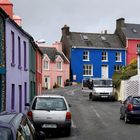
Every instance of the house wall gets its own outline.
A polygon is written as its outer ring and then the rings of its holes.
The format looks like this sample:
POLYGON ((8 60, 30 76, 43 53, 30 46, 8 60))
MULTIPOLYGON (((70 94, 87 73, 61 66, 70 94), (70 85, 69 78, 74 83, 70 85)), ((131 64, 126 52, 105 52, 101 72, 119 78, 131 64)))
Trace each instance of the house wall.
POLYGON ((42 54, 40 54, 40 53, 37 49, 36 54, 36 94, 38 95, 42 94, 42 54))
POLYGON ((132 60, 137 58, 137 53, 136 55, 137 49, 137 44, 139 44, 140 42, 140 40, 127 39, 129 40, 127 41, 128 43, 126 47, 127 49, 127 53, 126 60, 127 64, 130 64, 132 60))
POLYGON ((57 66, 55 62, 50 62, 49 65, 49 70, 43 70, 43 80, 42 78, 43 82, 43 85, 45 85, 44 82, 45 82, 44 77, 49 76, 50 78, 50 89, 52 89, 55 84, 56 82, 57 84, 57 76, 62 76, 62 87, 64 87, 65 82, 68 78, 69 80, 69 63, 63 63, 62 66, 62 70, 57 70, 57 66))
POLYGON ((36 94, 36 51, 35 47, 33 43, 30 43, 29 53, 30 55, 29 56, 30 60, 29 58, 30 62, 29 64, 30 72, 30 88, 29 86, 30 90, 29 92, 30 94, 30 101, 32 101, 32 100, 36 94))
POLYGON ((6 72, 7 70, 6 77, 6 111, 11 111, 13 110, 19 112, 24 112, 25 106, 25 101, 26 100, 28 101, 29 97, 29 42, 27 36, 26 36, 16 27, 8 20, 6 23, 6 72), (11 65, 12 59, 12 47, 11 43, 12 45, 11 40, 12 40, 11 35, 11 31, 13 31, 15 36, 15 63, 12 67, 11 65), (20 37, 21 41, 21 67, 19 70, 18 63, 18 36, 20 37), (27 69, 24 69, 24 50, 23 41, 27 42, 26 43, 27 48, 26 51, 27 69), (14 109, 11 109, 12 95, 11 97, 12 91, 11 92, 12 87, 12 83, 13 84, 15 85, 14 100, 14 109), (19 92, 19 85, 21 85, 22 93, 20 96, 19 92), (27 89, 25 92, 25 81, 27 84, 27 89), (20 104, 22 105, 20 110, 20 104), (20 101, 21 98, 21 103, 20 101), (26 92, 26 95, 25 94, 26 92))
POLYGON ((72 48, 71 51, 71 74, 73 78, 73 75, 76 75, 76 80, 73 80, 73 81, 82 83, 82 79, 86 78, 83 75, 83 65, 86 64, 93 64, 93 76, 88 76, 88 78, 101 78, 101 66, 104 65, 108 65, 108 75, 111 79, 114 72, 114 66, 116 65, 120 65, 124 66, 125 64, 125 50, 117 50, 97 49, 74 48, 72 48), (122 61, 120 62, 116 62, 115 60, 115 56, 116 52, 120 52, 122 53, 121 58, 122 56, 122 61), (83 51, 85 51, 85 50, 89 51, 89 61, 83 61, 83 51), (106 51, 108 54, 108 61, 106 62, 102 62, 102 51, 106 51))
POLYGON ((5 83, 6 79, 5 81, 6 75, 6 68, 5 61, 6 63, 5 56, 5 21, 4 17, 0 14, 0 112, 5 110, 5 102, 6 98, 5 100, 6 95, 6 91, 5 87, 6 81, 5 83))

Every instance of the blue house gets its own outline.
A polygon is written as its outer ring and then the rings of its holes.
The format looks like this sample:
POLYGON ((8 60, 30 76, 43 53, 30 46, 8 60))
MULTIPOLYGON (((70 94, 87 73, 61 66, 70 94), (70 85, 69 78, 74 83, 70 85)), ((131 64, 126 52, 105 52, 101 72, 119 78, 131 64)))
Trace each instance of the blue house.
POLYGON ((62 36, 61 40, 62 44, 62 49, 64 53, 70 61, 70 70, 71 80, 77 82, 82 82, 82 79, 87 78, 112 78, 113 73, 116 71, 120 70, 126 64, 125 59, 125 49, 122 43, 119 38, 116 34, 107 34, 107 30, 106 32, 102 34, 93 33, 69 32, 69 27, 65 25, 62 29, 62 36))

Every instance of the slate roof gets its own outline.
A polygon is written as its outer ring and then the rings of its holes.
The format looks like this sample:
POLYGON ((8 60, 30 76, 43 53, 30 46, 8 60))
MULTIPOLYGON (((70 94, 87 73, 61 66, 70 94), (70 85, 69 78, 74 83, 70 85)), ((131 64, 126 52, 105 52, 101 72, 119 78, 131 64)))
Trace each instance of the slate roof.
POLYGON ((57 49, 53 47, 39 47, 43 54, 47 54, 50 59, 50 60, 54 62, 57 56, 60 55, 64 62, 67 63, 68 63, 68 61, 66 57, 65 57, 63 53, 57 51, 57 49))
POLYGON ((122 27, 121 28, 123 32, 126 37, 126 38, 139 39, 140 37, 140 24, 133 24, 125 23, 125 25, 126 26, 122 27))
POLYGON ((92 33, 88 33, 74 32, 70 32, 70 34, 69 38, 67 37, 68 38, 71 45, 72 46, 81 47, 79 48, 83 47, 96 48, 105 48, 114 49, 118 48, 120 49, 124 49, 124 47, 118 36, 115 34, 106 34, 92 33))

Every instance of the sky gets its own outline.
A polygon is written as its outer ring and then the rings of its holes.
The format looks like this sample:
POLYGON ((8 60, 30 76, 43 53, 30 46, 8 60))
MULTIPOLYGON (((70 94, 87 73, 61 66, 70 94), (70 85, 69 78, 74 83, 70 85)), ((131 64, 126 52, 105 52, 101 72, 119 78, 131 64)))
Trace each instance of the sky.
POLYGON ((20 16, 22 19, 22 28, 27 32, 33 37, 35 41, 42 39, 46 41, 46 44, 50 45, 56 41, 60 41, 62 35, 61 30, 61 28, 65 25, 69 26, 71 32, 77 32, 96 33, 100 33, 106 30, 110 33, 114 33, 116 26, 116 20, 123 17, 124 18, 126 23, 133 23, 140 24, 140 1, 138 0, 10 0, 13 4, 13 6, 14 14, 20 16))

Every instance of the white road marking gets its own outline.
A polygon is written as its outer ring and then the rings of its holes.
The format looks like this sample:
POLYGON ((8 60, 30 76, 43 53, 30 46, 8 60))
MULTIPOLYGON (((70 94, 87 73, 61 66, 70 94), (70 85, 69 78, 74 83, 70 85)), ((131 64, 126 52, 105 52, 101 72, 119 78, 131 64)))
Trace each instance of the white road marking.
POLYGON ((93 106, 91 106, 92 109, 96 115, 101 121, 103 124, 103 125, 108 126, 107 123, 106 124, 104 120, 101 116, 93 106))
POLYGON ((73 128, 77 128, 72 119, 72 123, 71 127, 73 128))

